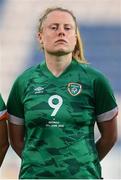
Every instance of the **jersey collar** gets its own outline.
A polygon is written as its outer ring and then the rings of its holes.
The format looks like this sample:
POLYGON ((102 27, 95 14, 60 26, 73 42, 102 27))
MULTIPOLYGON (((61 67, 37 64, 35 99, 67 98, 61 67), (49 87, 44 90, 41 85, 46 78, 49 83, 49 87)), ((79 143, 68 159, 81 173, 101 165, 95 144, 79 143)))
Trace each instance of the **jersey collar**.
POLYGON ((40 68, 44 75, 50 78, 50 77, 56 79, 58 79, 73 69, 73 66, 78 63, 76 60, 72 59, 72 60, 68 67, 58 76, 57 77, 52 74, 52 73, 48 68, 45 61, 44 62, 40 64, 40 68))

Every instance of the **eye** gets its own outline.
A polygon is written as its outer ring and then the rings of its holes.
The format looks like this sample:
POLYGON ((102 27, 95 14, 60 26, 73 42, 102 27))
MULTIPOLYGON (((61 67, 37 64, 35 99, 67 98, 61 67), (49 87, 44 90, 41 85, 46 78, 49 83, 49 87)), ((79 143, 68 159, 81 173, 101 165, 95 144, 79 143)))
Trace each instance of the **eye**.
POLYGON ((53 30, 57 30, 57 26, 55 25, 53 25, 49 27, 51 28, 49 29, 53 30))
POLYGON ((70 26, 66 26, 63 28, 67 31, 71 30, 73 28, 70 26))
POLYGON ((65 30, 70 30, 72 28, 68 27, 65 27, 65 30))

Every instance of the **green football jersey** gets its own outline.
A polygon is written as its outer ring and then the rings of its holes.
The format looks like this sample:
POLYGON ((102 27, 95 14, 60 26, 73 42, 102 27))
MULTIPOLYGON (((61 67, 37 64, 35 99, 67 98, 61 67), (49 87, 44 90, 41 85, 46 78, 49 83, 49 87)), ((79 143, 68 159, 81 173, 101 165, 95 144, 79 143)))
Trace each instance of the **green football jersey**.
POLYGON ((4 101, 3 100, 1 94, 0 95, 0 120, 6 120, 7 118, 7 112, 4 101))
POLYGON ((79 64, 76 60, 72 60, 71 64, 66 69, 59 77, 55 77, 48 69, 45 62, 35 67, 29 69, 19 76, 15 82, 11 91, 8 101, 8 111, 10 115, 10 122, 16 124, 25 126, 25 135, 24 148, 22 154, 22 161, 20 173, 20 179, 101 179, 101 169, 94 139, 94 125, 96 121, 100 122, 112 119, 117 113, 117 107, 113 93, 107 80, 101 73, 95 70, 88 65, 84 64, 79 64))

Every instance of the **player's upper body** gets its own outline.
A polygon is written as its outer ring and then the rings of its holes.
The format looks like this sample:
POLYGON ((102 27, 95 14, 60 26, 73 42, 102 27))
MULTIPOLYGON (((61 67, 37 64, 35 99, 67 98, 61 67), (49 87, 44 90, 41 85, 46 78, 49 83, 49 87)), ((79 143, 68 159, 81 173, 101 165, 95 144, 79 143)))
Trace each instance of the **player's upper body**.
POLYGON ((12 146, 16 152, 22 159, 22 163, 20 173, 20 179, 45 179, 59 179, 96 179, 101 178, 101 169, 99 161, 104 158, 116 141, 117 130, 116 129, 116 123, 117 107, 113 93, 109 84, 103 75, 86 64, 83 57, 83 53, 75 18, 70 11, 60 8, 56 8, 54 9, 48 9, 40 20, 39 32, 38 35, 41 46, 44 50, 45 56, 45 63, 41 64, 26 71, 15 81, 8 100, 8 111, 10 115, 10 137, 12 146), (98 141, 95 144, 94 135, 94 124, 97 123, 101 135, 98 141), (76 61, 80 59, 80 63, 76 61), (77 56, 77 59, 72 58, 77 56))
POLYGON ((1 166, 5 155, 7 151, 9 145, 8 140, 7 126, 6 121, 8 118, 8 116, 5 104, 2 98, 1 93, 0 95, 0 166, 1 166))
POLYGON ((69 66, 59 77, 55 77, 48 69, 45 62, 39 65, 24 72, 16 81, 12 89, 8 102, 8 111, 10 115, 11 123, 18 125, 25 125, 25 143, 22 155, 22 164, 20 178, 28 178, 32 177, 43 178, 57 177, 64 178, 79 178, 77 177, 86 178, 100 178, 101 175, 99 161, 94 139, 94 126, 95 122, 103 123, 101 122, 106 121, 114 118, 117 113, 117 106, 111 89, 108 82, 102 74, 93 69, 89 65, 83 64, 79 64, 77 61, 73 60, 69 66))

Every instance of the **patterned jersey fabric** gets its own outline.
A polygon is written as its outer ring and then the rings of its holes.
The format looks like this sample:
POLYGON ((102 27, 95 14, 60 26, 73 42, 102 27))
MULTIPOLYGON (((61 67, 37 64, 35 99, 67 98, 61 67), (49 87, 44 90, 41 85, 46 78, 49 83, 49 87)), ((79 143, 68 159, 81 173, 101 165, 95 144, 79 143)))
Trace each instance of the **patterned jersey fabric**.
POLYGON ((94 134, 94 125, 96 121, 101 122, 112 119, 117 113, 117 105, 111 88, 105 77, 98 71, 85 64, 80 64, 73 59, 71 63, 59 77, 55 77, 48 69, 45 62, 35 67, 29 69, 19 76, 15 82, 11 91, 8 101, 8 111, 10 115, 10 122, 16 124, 25 126, 25 143, 22 155, 22 161, 20 173, 20 179, 87 179, 101 179, 101 169, 95 145, 94 134))

